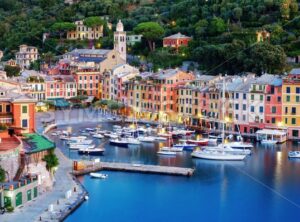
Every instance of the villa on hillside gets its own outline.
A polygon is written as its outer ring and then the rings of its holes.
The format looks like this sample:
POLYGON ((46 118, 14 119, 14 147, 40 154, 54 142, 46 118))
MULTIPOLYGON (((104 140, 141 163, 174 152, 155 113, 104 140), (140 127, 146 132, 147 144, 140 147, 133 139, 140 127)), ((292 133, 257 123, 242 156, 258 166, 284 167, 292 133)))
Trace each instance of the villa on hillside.
POLYGON ((169 47, 178 49, 179 47, 183 46, 187 46, 190 40, 191 42, 192 38, 182 34, 179 31, 179 33, 163 38, 163 47, 169 47))

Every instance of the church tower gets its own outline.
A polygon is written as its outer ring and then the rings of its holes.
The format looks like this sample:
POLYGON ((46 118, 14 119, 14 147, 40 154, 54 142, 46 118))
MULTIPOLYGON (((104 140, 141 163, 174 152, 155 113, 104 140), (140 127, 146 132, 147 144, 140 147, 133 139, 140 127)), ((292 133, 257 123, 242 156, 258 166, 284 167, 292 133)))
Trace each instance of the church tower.
POLYGON ((117 25, 116 30, 114 33, 114 48, 118 53, 119 51, 120 56, 124 61, 126 64, 126 32, 124 31, 124 27, 120 19, 117 25))

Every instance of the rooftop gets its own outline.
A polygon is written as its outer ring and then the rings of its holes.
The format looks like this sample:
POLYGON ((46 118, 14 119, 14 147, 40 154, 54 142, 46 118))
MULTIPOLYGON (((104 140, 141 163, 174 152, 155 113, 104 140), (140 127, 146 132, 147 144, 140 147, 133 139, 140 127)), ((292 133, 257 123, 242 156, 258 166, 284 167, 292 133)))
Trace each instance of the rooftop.
POLYGON ((55 148, 55 143, 52 142, 45 137, 41 135, 34 133, 30 133, 32 134, 23 134, 24 138, 24 148, 27 154, 28 153, 34 153, 43 151, 55 148))
POLYGON ((86 54, 95 55, 105 55, 111 51, 112 50, 100 49, 75 49, 70 52, 69 52, 65 54, 78 55, 86 54))
POLYGON ((15 137, 12 137, 8 138, 3 138, 1 139, 0 148, 0 152, 2 151, 6 151, 11 150, 17 148, 20 144, 20 143, 15 137))
POLYGON ((178 39, 189 38, 190 40, 191 37, 184 35, 179 32, 180 33, 174 34, 173 35, 163 38, 166 39, 178 39))
POLYGON ((300 68, 295 68, 291 70, 290 73, 290 74, 295 75, 300 75, 300 68))

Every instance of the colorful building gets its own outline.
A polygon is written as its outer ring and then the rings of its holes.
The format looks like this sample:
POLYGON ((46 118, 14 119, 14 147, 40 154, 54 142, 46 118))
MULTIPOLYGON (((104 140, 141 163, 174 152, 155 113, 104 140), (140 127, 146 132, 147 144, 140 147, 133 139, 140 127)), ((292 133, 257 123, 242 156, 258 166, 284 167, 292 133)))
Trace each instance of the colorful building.
POLYGON ((283 79, 282 92, 282 118, 283 122, 282 125, 288 129, 288 137, 291 138, 299 139, 300 135, 300 80, 300 69, 293 69, 288 76, 287 76, 283 79))
POLYGON ((17 133, 25 133, 34 132, 35 128, 35 106, 36 100, 27 95, 21 93, 15 88, 10 88, 0 87, 0 123, 5 124, 10 127, 17 133))
POLYGON ((179 33, 163 38, 163 47, 169 47, 178 49, 179 47, 184 46, 188 46, 188 42, 191 41, 192 38, 184 35, 179 32, 179 33))
POLYGON ((98 70, 87 68, 85 69, 81 69, 75 72, 74 75, 75 80, 78 85, 78 94, 80 95, 84 95, 98 97, 99 95, 99 83, 101 74, 98 70))
POLYGON ((23 69, 27 69, 30 67, 31 63, 37 60, 39 55, 38 53, 38 49, 36 47, 24 45, 20 45, 19 48, 19 52, 16 53, 16 63, 23 69))
POLYGON ((87 39, 89 40, 98 39, 102 37, 103 37, 103 25, 98 26, 94 27, 86 27, 88 26, 84 25, 84 21, 80 20, 73 23, 76 25, 76 28, 73 30, 67 32, 67 39, 72 40, 73 40, 82 39, 80 40, 87 39))

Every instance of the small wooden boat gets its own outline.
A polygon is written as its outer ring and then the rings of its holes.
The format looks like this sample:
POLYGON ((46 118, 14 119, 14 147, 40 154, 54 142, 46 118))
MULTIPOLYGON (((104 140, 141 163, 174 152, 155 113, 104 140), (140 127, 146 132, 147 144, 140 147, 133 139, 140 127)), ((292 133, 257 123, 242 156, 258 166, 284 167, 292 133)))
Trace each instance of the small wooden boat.
POLYGON ((105 179, 109 177, 108 176, 107 174, 95 173, 90 173, 90 176, 93 178, 105 179))

